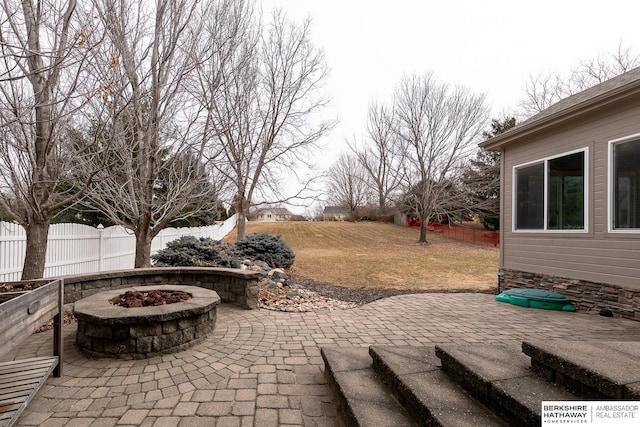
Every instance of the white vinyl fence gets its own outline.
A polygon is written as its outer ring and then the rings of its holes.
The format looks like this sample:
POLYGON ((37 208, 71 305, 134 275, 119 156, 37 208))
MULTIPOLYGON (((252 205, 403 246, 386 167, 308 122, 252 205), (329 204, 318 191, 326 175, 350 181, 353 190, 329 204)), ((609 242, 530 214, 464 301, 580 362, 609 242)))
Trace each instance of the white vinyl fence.
MULTIPOLYGON (((44 277, 55 277, 65 275, 133 268, 135 253, 135 237, 131 232, 120 226, 116 226, 100 229, 80 224, 65 223, 61 224, 52 224, 49 229, 44 277)), ((0 222, 0 282, 20 280, 26 249, 26 234, 24 228, 17 224, 0 222)), ((168 228, 163 230, 152 240, 151 254, 166 247, 167 243, 182 236, 191 235, 198 237, 209 237, 219 241, 234 229, 237 217, 234 215, 222 223, 211 226, 187 228, 168 228)))

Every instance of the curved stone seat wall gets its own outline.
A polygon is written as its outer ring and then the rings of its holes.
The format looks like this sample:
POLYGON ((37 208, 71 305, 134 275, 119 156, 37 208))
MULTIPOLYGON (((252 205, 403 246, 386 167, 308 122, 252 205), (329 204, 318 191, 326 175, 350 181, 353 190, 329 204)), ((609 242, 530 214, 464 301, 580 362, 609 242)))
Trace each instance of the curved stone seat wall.
POLYGON ((197 286, 216 291, 220 297, 222 302, 235 304, 248 309, 254 309, 258 307, 258 282, 259 274, 255 272, 236 269, 224 268, 168 267, 158 268, 149 268, 112 271, 68 276, 64 276, 65 288, 65 304, 74 302, 103 291, 150 285, 178 285, 197 286))

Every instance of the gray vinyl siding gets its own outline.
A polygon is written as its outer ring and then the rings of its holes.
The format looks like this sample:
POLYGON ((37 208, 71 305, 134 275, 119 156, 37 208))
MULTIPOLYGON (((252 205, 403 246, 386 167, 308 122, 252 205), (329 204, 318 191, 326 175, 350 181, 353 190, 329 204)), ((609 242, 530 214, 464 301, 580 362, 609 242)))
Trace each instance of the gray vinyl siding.
POLYGON ((587 116, 566 126, 561 130, 523 139, 504 148, 504 184, 502 188, 503 206, 501 230, 502 236, 502 267, 540 274, 546 274, 608 284, 630 286, 640 288, 640 234, 607 232, 608 210, 607 202, 608 184, 608 141, 640 133, 640 102, 596 116, 587 116), (588 147, 588 233, 538 232, 512 232, 513 171, 515 166, 546 158, 588 147))

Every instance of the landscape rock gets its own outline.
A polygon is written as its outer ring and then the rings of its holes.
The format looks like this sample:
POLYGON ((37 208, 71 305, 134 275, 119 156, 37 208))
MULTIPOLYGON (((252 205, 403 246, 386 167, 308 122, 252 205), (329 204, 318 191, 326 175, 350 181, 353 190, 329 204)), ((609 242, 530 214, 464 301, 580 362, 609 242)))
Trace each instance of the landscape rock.
POLYGON ((254 264, 260 267, 263 271, 267 272, 271 270, 271 266, 265 262, 264 261, 256 260, 258 261, 253 261, 254 264))
POLYGON ((258 307, 275 311, 290 312, 308 312, 322 310, 347 309, 359 306, 354 302, 346 302, 324 296, 316 292, 304 289, 304 286, 292 283, 289 279, 285 280, 290 284, 274 283, 270 279, 266 278, 259 282, 259 288, 258 307))
POLYGON ((280 268, 271 269, 265 261, 257 261, 243 260, 241 263, 241 269, 249 269, 253 271, 260 271, 261 277, 259 284, 259 288, 258 307, 275 311, 294 312, 306 312, 326 309, 330 310, 351 308, 359 306, 354 302, 346 302, 324 296, 316 292, 310 290, 306 290, 304 286, 289 279, 285 271, 280 268))
POLYGON ((288 279, 288 278, 286 274, 283 270, 279 268, 275 268, 275 269, 270 270, 267 275, 269 277, 273 280, 276 281, 283 281, 288 279))

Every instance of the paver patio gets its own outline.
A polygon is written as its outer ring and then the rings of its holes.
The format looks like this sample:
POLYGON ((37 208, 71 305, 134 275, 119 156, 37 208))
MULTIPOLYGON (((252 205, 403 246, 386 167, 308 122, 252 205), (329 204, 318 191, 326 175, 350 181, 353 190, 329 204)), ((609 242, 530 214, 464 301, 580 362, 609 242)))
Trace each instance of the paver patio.
MULTIPOLYGON (((494 301, 493 294, 440 294, 398 295, 354 309, 300 313, 283 313, 264 310, 244 310, 228 304, 219 305, 215 331, 205 342, 180 353, 142 360, 88 359, 74 348, 75 326, 65 326, 64 375, 60 378, 50 378, 15 425, 62 426, 273 426, 278 425, 343 426, 333 395, 325 381, 320 346, 423 345, 448 342, 461 343, 521 341, 527 338, 543 338, 640 340, 640 322, 578 313, 568 313, 522 308, 494 301)), ((44 333, 35 335, 25 342, 19 352, 20 358, 50 353, 50 338, 44 333)))

